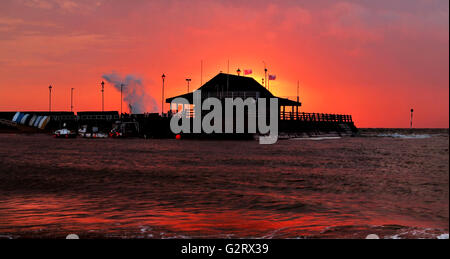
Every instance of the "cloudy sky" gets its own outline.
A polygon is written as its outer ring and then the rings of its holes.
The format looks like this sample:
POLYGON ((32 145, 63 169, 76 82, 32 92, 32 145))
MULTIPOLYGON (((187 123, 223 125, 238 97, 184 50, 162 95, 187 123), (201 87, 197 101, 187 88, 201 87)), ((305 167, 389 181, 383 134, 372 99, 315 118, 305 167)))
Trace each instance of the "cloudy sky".
MULTIPOLYGON (((203 83, 220 71, 226 72, 228 59, 230 64, 230 72, 235 73, 236 68, 253 70, 253 77, 259 82, 263 76, 264 62, 277 79, 271 82, 271 91, 278 96, 295 98, 297 81, 300 80, 300 96, 305 112, 351 113, 359 127, 409 127, 409 109, 415 108, 415 126, 420 127, 449 127, 449 0, 440 0, 280 1, 250 0, 206 1, 85 0, 1 0, 0 8, 0 111, 25 110, 46 110, 48 106, 48 84, 54 85, 54 110, 70 110, 70 89, 75 87, 75 110, 101 110, 100 83, 104 74, 116 73, 125 76, 131 74, 142 79, 148 93, 161 103, 161 73, 167 74, 166 97, 187 92, 185 78, 192 78, 191 87, 200 86, 200 64, 203 59, 203 83)), ((112 86, 107 84, 105 94, 105 110, 118 110, 120 106, 119 92, 112 86)))

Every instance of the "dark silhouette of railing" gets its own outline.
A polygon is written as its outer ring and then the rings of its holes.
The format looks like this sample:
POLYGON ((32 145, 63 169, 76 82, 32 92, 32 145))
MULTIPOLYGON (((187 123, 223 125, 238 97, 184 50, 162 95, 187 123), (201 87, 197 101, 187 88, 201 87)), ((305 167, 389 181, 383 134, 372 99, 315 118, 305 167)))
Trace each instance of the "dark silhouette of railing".
MULTIPOLYGON (((280 120, 285 121, 289 120, 293 120, 305 122, 333 122, 344 123, 349 122, 349 123, 353 122, 351 115, 332 114, 316 113, 294 112, 280 111, 279 116, 280 120)), ((194 118, 195 114, 193 109, 185 109, 181 114, 181 116, 189 118, 194 118)))
POLYGON ((353 122, 352 120, 352 116, 350 115, 331 114, 317 113, 294 112, 280 111, 280 120, 295 120, 307 122, 343 122, 341 123, 349 122, 353 122))
POLYGON ((1 124, 11 127, 16 127, 17 125, 17 123, 15 122, 3 119, 0 119, 0 124, 1 124))

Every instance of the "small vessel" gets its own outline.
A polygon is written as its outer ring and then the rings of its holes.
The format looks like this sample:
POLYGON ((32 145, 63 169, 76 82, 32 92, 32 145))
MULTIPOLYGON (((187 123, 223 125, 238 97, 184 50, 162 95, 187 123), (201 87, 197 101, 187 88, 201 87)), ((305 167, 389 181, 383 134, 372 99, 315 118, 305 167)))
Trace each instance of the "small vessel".
POLYGON ((139 126, 138 122, 124 122, 116 121, 116 123, 113 128, 109 133, 109 137, 116 138, 137 137, 139 136, 139 126))
MULTIPOLYGON (((76 138, 77 136, 76 132, 74 131, 72 131, 66 128, 64 128, 62 129, 56 130, 54 133, 54 137, 59 138, 76 138)), ((67 125, 65 124, 62 126, 64 127, 67 125)))
POLYGON ((80 137, 87 138, 107 138, 108 136, 108 134, 101 132, 100 132, 98 127, 94 126, 88 127, 88 125, 84 125, 78 130, 78 134, 80 137))

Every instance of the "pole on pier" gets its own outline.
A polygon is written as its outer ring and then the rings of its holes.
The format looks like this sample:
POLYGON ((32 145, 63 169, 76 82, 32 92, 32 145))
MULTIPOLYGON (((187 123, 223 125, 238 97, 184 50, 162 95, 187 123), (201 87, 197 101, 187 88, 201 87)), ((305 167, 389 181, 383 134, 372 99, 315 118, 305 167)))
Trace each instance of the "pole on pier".
POLYGON ((102 96, 102 112, 104 112, 104 83, 105 85, 104 81, 101 82, 102 90, 101 88, 102 96))
POLYGON ((188 94, 190 90, 189 87, 189 86, 191 79, 189 78, 186 79, 187 83, 187 90, 188 94))
POLYGON ((120 116, 122 119, 122 105, 123 101, 122 97, 123 87, 125 85, 121 84, 120 87, 120 116))
POLYGON ((298 118, 299 106, 298 102, 299 104, 299 81, 297 81, 297 98, 296 113, 296 118, 298 118))
POLYGON ((226 91, 226 95, 228 98, 229 86, 229 58, 227 61, 227 82, 226 91))
POLYGON ((267 88, 266 86, 267 78, 267 72, 268 70, 267 69, 266 64, 263 60, 264 68, 264 78, 263 83, 264 81, 264 87, 267 88))
POLYGON ((414 110, 412 109, 410 110, 411 112, 410 126, 411 130, 413 126, 413 114, 414 110))
POLYGON ((49 89, 49 112, 51 112, 51 99, 52 91, 52 87, 50 84, 49 89))
POLYGON ((161 111, 161 116, 163 116, 164 112, 164 89, 165 77, 166 77, 164 73, 163 72, 162 79, 162 98, 161 109, 162 113, 161 111))
POLYGON ((73 92, 74 88, 71 88, 71 106, 70 104, 71 108, 71 112, 73 112, 73 92))

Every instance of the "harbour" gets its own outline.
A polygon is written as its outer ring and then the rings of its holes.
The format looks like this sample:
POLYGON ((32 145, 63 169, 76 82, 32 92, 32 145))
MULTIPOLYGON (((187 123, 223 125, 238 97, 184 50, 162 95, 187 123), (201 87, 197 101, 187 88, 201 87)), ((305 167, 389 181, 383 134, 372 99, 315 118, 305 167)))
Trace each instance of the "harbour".
MULTIPOLYGON (((284 258, 327 253, 331 257, 362 255, 361 251, 373 251, 383 257, 395 250, 405 258, 405 250, 417 254, 418 247, 389 249, 369 240, 368 249, 336 243, 336 249, 310 246, 311 239, 449 239, 449 0, 353 1, 337 0, 303 1, 217 1, 19 0, 1 0, 0 5, 0 214, 0 239, 150 239, 132 246, 96 247, 102 258, 107 251, 127 258, 136 256, 159 257, 205 256, 209 257, 260 256, 284 258)), ((39 243, 37 249, 12 249, 13 257, 29 251, 29 257, 61 251, 93 255, 70 241, 67 249, 46 248, 39 243)), ((428 255, 441 249, 422 246, 428 255)))

